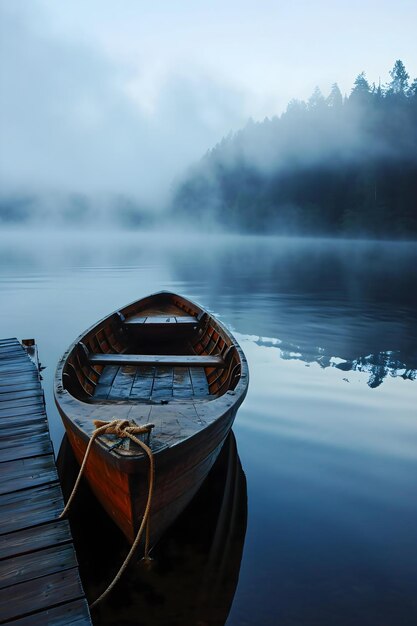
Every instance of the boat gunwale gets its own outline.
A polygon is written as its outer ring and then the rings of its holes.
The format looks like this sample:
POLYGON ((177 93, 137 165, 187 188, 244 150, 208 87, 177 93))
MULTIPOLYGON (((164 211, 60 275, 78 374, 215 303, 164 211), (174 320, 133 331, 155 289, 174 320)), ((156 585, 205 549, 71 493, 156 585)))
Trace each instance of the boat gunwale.
MULTIPOLYGON (((196 309, 199 314, 203 313, 207 314, 214 329, 223 333, 229 338, 239 357, 241 370, 236 387, 228 390, 218 397, 211 399, 205 404, 213 419, 199 430, 183 439, 171 444, 167 444, 154 452, 158 457, 169 449, 173 449, 198 436, 231 411, 235 413, 245 398, 249 382, 249 374, 247 360, 242 349, 232 333, 211 313, 193 301, 185 297, 169 291, 159 291, 117 309, 93 324, 76 338, 64 353, 58 363, 54 378, 54 399, 65 426, 70 426, 72 430, 86 442, 90 441, 91 433, 86 430, 65 410, 66 406, 76 408, 86 414, 88 406, 95 412, 100 410, 100 406, 110 406, 96 402, 88 402, 76 397, 63 387, 63 370, 67 360, 80 341, 111 318, 127 310, 135 305, 160 296, 172 297, 181 299, 196 309)), ((110 450, 108 445, 101 441, 97 440, 98 449, 119 468, 131 473, 134 466, 144 460, 143 453, 125 455, 117 449, 110 450)), ((118 412, 117 407, 123 408, 137 406, 147 407, 164 405, 130 402, 130 403, 114 403, 114 414, 118 412)), ((184 402, 180 401, 166 405, 175 408, 179 411, 194 404, 192 400, 184 402)))

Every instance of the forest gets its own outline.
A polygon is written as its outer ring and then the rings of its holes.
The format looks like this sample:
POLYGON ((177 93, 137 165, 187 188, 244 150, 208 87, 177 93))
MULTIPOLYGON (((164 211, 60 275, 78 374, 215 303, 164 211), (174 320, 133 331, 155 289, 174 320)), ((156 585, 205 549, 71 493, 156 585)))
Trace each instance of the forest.
POLYGON ((226 137, 186 172, 174 190, 172 210, 177 218, 218 225, 223 229, 262 233, 274 232, 381 238, 417 239, 417 79, 411 80, 402 61, 397 59, 390 73, 388 84, 371 84, 363 71, 358 75, 349 95, 343 96, 336 82, 326 98, 317 87, 308 101, 292 100, 283 114, 257 122, 250 120, 243 129, 226 137))

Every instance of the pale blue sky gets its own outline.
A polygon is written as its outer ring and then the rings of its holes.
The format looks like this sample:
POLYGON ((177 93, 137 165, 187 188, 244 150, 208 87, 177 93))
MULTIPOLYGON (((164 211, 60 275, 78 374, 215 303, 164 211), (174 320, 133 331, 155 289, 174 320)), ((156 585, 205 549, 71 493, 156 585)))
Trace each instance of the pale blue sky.
POLYGON ((291 98, 307 99, 317 84, 326 95, 333 82, 338 82, 342 92, 349 92, 356 75, 364 69, 370 81, 387 81, 394 61, 401 57, 412 77, 417 76, 417 48, 415 32, 417 21, 417 1, 401 0, 397 2, 302 0, 285 3, 268 0, 230 2, 178 0, 145 2, 136 0, 0 0, 2 27, 0 50, 0 79, 5 98, 0 106, 0 130, 8 145, 0 154, 0 181, 16 188, 23 184, 83 191, 126 191, 153 203, 162 200, 175 176, 231 130, 237 130, 250 115, 256 119, 282 112, 291 98))

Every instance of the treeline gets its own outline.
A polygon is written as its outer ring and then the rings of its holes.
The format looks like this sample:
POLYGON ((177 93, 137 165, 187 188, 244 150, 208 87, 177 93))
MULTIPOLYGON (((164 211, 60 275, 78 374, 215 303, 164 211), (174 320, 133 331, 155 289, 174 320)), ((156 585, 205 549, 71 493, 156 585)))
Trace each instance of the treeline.
POLYGON ((363 71, 356 79, 350 94, 343 97, 337 84, 333 85, 330 94, 325 98, 317 87, 308 102, 292 100, 283 115, 257 123, 250 120, 244 129, 225 138, 191 169, 176 188, 173 200, 174 215, 196 220, 211 220, 227 228, 258 232, 284 232, 417 238, 417 79, 411 81, 402 61, 398 60, 391 71, 389 83, 383 86, 369 83, 363 71))
POLYGON ((0 192, 0 227, 6 226, 10 227, 28 225, 56 228, 69 227, 79 228, 92 227, 101 228, 107 226, 133 229, 148 228, 154 226, 155 219, 150 209, 142 204, 134 198, 123 194, 108 194, 90 195, 79 193, 54 192, 34 193, 15 193, 4 194, 0 192))

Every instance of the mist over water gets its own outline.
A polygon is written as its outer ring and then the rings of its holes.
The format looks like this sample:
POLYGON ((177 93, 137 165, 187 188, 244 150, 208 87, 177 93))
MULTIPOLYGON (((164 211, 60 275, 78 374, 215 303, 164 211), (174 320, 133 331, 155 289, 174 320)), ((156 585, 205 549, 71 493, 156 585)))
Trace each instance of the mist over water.
MULTIPOLYGON (((0 225, 18 224, 42 227, 103 227, 145 228, 164 220, 249 232, 416 238, 416 106, 417 92, 415 55, 406 32, 415 21, 415 8, 407 2, 394 18, 403 18, 403 40, 397 50, 386 44, 392 39, 393 12, 383 2, 378 10, 379 36, 391 24, 383 54, 378 44, 377 62, 370 54, 368 19, 355 20, 349 2, 335 9, 322 0, 321 9, 327 20, 320 19, 320 7, 304 6, 302 21, 296 6, 281 7, 267 1, 267 10, 247 4, 240 12, 218 2, 175 10, 165 3, 149 5, 126 0, 122 11, 115 13, 111 2, 10 2, 0 1, 0 136, 0 225), (345 38, 362 36, 367 43, 360 60, 351 52, 330 59, 327 46, 339 28, 339 13, 344 16, 345 38), (312 49, 319 55, 313 71, 307 70, 312 49), (300 38, 310 51, 300 63, 300 38), (325 26, 330 14, 337 20, 337 29, 325 26), (291 36, 285 19, 296 29, 297 37, 291 36), (315 23, 314 28, 304 23, 307 14, 315 23), (404 53, 404 64, 396 56, 404 53)), ((341 37, 332 42, 338 50, 341 37)))
MULTIPOLYGON (((48 233, 10 232, 0 234, 0 336, 36 337, 42 364, 49 420, 56 453, 64 431, 52 399, 52 381, 57 361, 72 340, 95 321, 128 302, 163 288, 182 293, 215 313, 232 330, 248 357, 251 378, 248 396, 237 415, 234 430, 248 489, 248 522, 238 585, 227 623, 327 625, 414 624, 417 618, 415 587, 417 580, 417 431, 416 408, 417 334, 414 315, 417 309, 417 249, 415 244, 317 239, 197 235, 181 236, 168 233, 48 233)), ((132 623, 136 623, 144 609, 142 601, 129 607, 132 623)))
MULTIPOLYGON (((79 6, 36 0, 32 3, 0 1, 0 125, 2 140, 0 155, 0 224, 3 220, 2 203, 13 213, 16 203, 24 206, 24 220, 40 222, 46 218, 49 224, 79 223, 76 209, 83 202, 91 214, 86 216, 91 223, 95 213, 106 216, 119 213, 119 196, 126 198, 139 212, 158 211, 166 204, 173 179, 235 125, 240 126, 244 121, 242 96, 237 86, 227 84, 212 72, 194 71, 187 65, 172 67, 158 63, 155 45, 124 57, 122 48, 129 47, 129 40, 143 43, 148 33, 144 15, 146 8, 127 2, 117 16, 126 22, 121 27, 122 53, 112 54, 107 39, 111 37, 115 20, 113 3, 103 2, 79 6), (102 41, 99 29, 109 27, 111 32, 102 41), (126 34, 136 23, 137 32, 126 34), (82 29, 89 26, 91 31, 85 35, 82 29), (72 207, 71 219, 66 213, 72 207)), ((17 210, 15 219, 20 222, 21 214, 17 210)), ((155 25, 155 36, 160 27, 155 25)))

